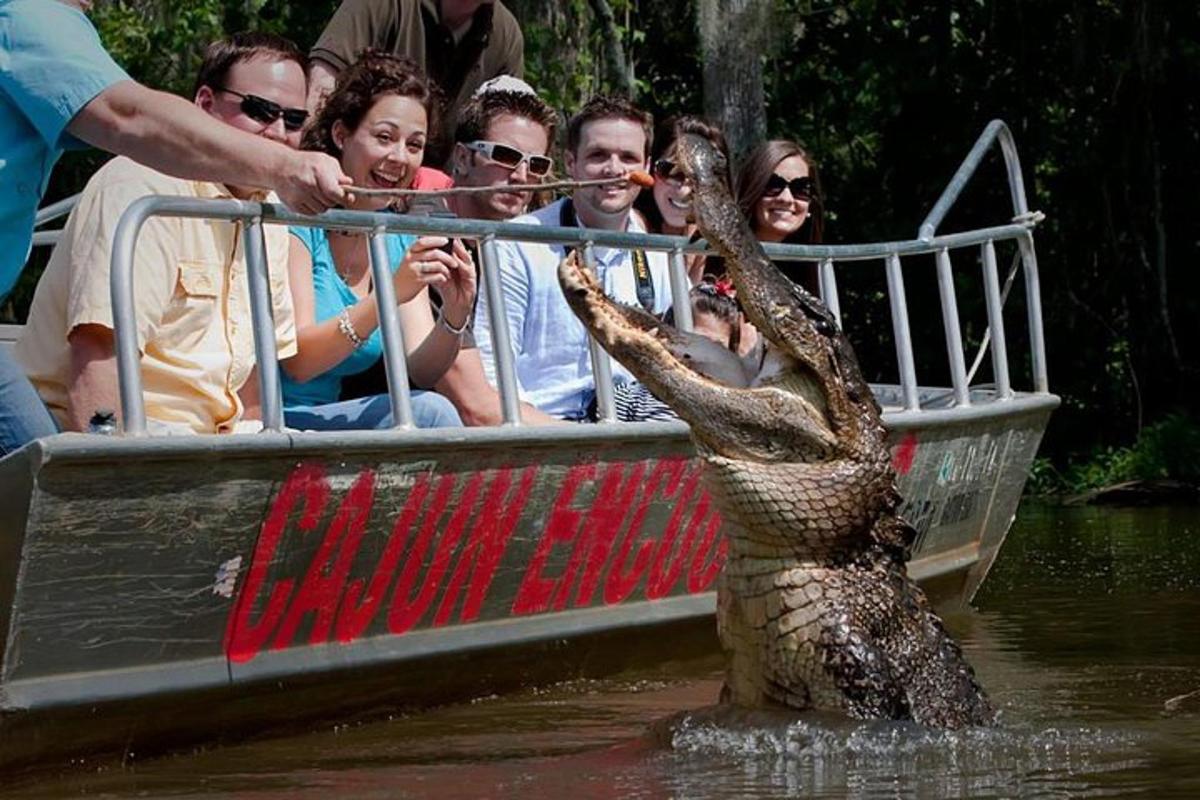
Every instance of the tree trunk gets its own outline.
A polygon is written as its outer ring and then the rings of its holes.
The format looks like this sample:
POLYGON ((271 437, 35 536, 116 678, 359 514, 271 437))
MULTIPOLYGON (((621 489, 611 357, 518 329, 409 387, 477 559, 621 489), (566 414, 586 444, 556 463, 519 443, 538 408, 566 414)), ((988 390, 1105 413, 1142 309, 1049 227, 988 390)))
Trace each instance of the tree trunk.
POLYGON ((735 164, 766 135, 762 58, 768 49, 771 12, 771 0, 698 0, 698 25, 704 58, 703 80, 705 113, 721 125, 729 143, 735 164))

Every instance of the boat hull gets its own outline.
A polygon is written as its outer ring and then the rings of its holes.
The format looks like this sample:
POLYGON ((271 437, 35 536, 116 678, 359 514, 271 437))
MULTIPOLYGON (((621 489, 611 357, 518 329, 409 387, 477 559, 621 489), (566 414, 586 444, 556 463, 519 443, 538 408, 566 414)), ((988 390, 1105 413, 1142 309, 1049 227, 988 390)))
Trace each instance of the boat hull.
MULTIPOLYGON (((682 425, 664 424, 527 429, 262 435, 179 439, 111 439, 67 434, 44 440, 0 462, 0 629, 6 633, 0 658, 0 732, 0 766, 88 752, 156 749, 433 703, 715 650, 713 586, 726 554, 720 516, 699 481, 700 468, 682 425)), ((987 573, 1015 513, 1026 475, 1056 398, 1040 395, 964 409, 887 416, 906 513, 920 534, 909 571, 933 594, 948 602, 968 600, 987 573)))

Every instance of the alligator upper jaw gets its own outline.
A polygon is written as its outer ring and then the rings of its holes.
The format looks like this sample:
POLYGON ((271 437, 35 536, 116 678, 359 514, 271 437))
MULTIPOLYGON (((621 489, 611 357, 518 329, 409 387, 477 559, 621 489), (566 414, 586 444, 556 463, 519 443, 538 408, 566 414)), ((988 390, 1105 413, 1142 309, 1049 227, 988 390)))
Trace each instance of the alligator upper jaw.
POLYGON ((774 347, 797 363, 794 372, 816 383, 833 429, 844 435, 843 443, 852 447, 867 427, 878 437, 883 429, 878 419, 879 409, 849 345, 840 332, 837 321, 821 301, 784 276, 770 260, 731 197, 720 154, 706 138, 687 133, 676 141, 677 162, 693 186, 693 214, 707 241, 725 258, 726 267, 737 289, 739 302, 750 321, 774 347))
POLYGON ((613 303, 573 254, 559 265, 559 279, 567 302, 598 342, 692 427, 693 435, 715 452, 727 457, 760 461, 814 461, 830 458, 838 443, 822 412, 800 395, 776 387, 756 388, 730 385, 702 374, 676 354, 688 339, 639 309, 613 303))
POLYGON ((837 324, 830 312, 821 302, 785 276, 775 267, 752 232, 748 221, 741 215, 726 183, 723 156, 702 136, 683 134, 676 142, 678 164, 693 187, 692 213, 707 241, 724 257, 726 267, 737 289, 739 302, 751 322, 772 343, 814 373, 828 376, 829 340, 838 334, 837 324))

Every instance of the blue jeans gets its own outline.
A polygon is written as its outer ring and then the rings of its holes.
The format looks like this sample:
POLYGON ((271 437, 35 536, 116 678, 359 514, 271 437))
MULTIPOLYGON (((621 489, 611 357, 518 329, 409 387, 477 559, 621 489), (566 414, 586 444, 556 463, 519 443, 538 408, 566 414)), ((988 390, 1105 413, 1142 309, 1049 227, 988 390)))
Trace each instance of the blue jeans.
POLYGON ((47 409, 21 367, 5 349, 0 348, 0 458, 16 450, 34 439, 55 434, 59 431, 56 422, 47 409))
MULTIPOLYGON (((333 431, 391 428, 393 424, 389 395, 383 394, 315 406, 296 406, 285 409, 285 424, 289 427, 304 430, 333 431)), ((436 392, 413 389, 411 393, 411 402, 415 426, 419 428, 462 427, 462 422, 456 409, 448 399, 436 392)))

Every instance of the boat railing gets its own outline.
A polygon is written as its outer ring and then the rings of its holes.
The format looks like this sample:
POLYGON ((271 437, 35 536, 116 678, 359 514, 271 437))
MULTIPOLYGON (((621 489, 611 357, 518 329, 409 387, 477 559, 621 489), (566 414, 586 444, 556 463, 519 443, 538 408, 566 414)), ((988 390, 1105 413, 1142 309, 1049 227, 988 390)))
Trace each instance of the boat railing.
POLYGON ((77 205, 80 197, 80 192, 41 208, 36 213, 32 246, 52 246, 57 244, 63 229, 37 230, 43 226, 67 216, 77 205))
MULTIPOLYGON (((478 240, 483 291, 487 292, 497 383, 504 425, 521 425, 518 385, 501 287, 498 242, 504 240, 577 246, 586 268, 594 268, 596 247, 657 251, 669 255, 671 297, 680 328, 692 327, 685 254, 710 252, 705 243, 668 236, 376 212, 333 210, 318 216, 299 215, 278 204, 154 196, 139 199, 126 210, 117 227, 112 255, 111 290, 124 431, 138 436, 146 431, 134 310, 134 249, 143 223, 151 217, 189 217, 242 222, 257 364, 277 364, 263 230, 264 223, 362 232, 367 234, 392 412, 397 429, 413 427, 404 344, 398 318, 384 236, 390 233, 432 234, 478 240)), ((922 407, 901 260, 915 256, 934 256, 954 408, 970 407, 972 396, 959 319, 952 251, 979 251, 994 377, 993 399, 1001 403, 1015 397, 1010 377, 996 244, 1015 241, 1024 276, 1033 394, 1048 394, 1037 264, 1032 232, 1041 215, 1028 213, 1015 147, 1007 127, 997 120, 987 127, 921 227, 918 239, 849 245, 768 245, 765 250, 774 259, 817 263, 822 298, 841 324, 842 310, 837 285, 838 268, 849 263, 874 262, 884 268, 899 376, 900 406, 904 412, 920 413, 922 407), (992 144, 999 141, 1004 154, 1016 217, 1005 225, 935 236, 936 229, 992 144)), ((599 420, 606 423, 616 420, 609 357, 593 341, 592 354, 599 420)), ((259 369, 264 428, 282 430, 283 408, 278 369, 259 369)))
POLYGON ((941 223, 994 144, 999 144, 1006 168, 1006 175, 1015 219, 1025 218, 1029 213, 1020 162, 1012 134, 1006 123, 1000 120, 993 120, 987 125, 934 205, 919 228, 918 238, 924 241, 932 239, 941 223))

